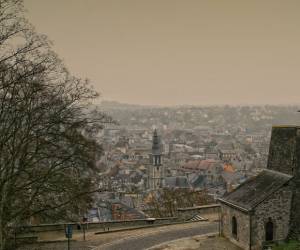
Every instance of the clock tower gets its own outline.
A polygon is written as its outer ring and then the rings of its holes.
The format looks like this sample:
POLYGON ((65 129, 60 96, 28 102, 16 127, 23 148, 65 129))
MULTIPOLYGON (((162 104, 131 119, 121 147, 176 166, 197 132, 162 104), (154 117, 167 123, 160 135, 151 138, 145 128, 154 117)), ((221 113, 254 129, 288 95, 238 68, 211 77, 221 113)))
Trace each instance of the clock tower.
POLYGON ((150 158, 149 173, 149 189, 154 190, 158 189, 163 187, 164 177, 164 169, 162 163, 162 145, 156 129, 155 129, 153 134, 152 147, 152 151, 149 158, 150 158))

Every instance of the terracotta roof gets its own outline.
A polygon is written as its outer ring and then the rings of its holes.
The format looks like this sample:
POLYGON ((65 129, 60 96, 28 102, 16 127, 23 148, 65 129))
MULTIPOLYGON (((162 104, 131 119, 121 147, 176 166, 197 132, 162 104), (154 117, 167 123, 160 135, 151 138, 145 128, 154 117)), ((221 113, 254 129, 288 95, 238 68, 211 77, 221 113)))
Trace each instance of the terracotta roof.
POLYGON ((292 176, 279 172, 271 170, 266 169, 259 174, 255 177, 249 179, 239 186, 236 189, 229 193, 219 200, 224 203, 234 206, 241 209, 241 210, 248 211, 252 210, 254 208, 268 197, 275 192, 290 180, 291 180, 292 176))
POLYGON ((234 167, 230 164, 224 164, 223 169, 226 173, 227 172, 234 173, 235 172, 234 167))

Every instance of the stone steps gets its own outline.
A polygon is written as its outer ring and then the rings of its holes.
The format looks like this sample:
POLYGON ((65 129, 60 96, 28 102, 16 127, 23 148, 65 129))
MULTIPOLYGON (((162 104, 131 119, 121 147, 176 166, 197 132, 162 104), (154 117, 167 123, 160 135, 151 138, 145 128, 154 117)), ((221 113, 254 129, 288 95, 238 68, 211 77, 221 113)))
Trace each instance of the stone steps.
POLYGON ((195 215, 190 219, 187 221, 194 221, 192 222, 199 221, 205 221, 206 219, 202 217, 198 214, 196 215, 195 215))

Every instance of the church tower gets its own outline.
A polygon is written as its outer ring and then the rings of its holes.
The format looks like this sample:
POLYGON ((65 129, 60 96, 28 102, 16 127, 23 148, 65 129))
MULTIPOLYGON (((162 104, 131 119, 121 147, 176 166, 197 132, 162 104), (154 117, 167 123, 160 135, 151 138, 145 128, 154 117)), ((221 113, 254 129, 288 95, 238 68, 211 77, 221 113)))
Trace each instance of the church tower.
POLYGON ((158 189, 162 187, 163 187, 164 177, 164 169, 162 163, 162 147, 160 139, 157 133, 157 131, 155 128, 153 135, 152 149, 152 153, 150 155, 150 163, 148 171, 149 175, 149 189, 154 190, 158 189))

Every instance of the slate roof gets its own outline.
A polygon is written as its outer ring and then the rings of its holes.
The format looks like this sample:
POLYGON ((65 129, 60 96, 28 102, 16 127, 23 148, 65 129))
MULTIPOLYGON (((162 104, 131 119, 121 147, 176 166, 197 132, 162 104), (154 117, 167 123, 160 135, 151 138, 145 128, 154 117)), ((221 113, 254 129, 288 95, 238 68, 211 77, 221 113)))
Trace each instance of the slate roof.
POLYGON ((188 183, 188 178, 185 176, 178 176, 174 177, 166 177, 165 180, 165 186, 172 188, 177 188, 175 187, 182 188, 189 188, 190 186, 189 181, 188 183))
POLYGON ((290 180, 292 176, 279 172, 267 169, 261 172, 260 174, 255 177, 249 179, 242 184, 230 193, 226 194, 223 198, 219 199, 222 202, 236 207, 240 209, 240 210, 249 211, 254 208, 272 194, 280 188, 290 180))
POLYGON ((240 172, 231 172, 223 171, 221 174, 221 175, 223 179, 226 183, 234 184, 235 183, 239 183, 242 179, 243 181, 244 176, 245 175, 240 172))
POLYGON ((205 176, 201 175, 199 175, 197 176, 190 181, 193 187, 196 188, 200 188, 204 186, 205 184, 205 176))

